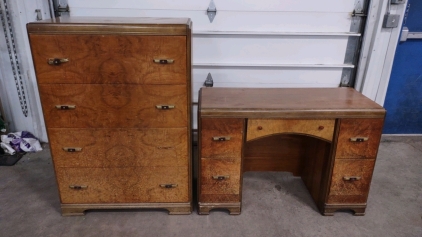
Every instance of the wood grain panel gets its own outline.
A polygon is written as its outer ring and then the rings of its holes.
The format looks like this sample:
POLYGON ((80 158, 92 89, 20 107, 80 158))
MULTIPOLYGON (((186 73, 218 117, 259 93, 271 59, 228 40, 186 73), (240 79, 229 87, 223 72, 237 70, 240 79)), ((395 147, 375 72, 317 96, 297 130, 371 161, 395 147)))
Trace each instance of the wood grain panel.
POLYGON ((241 173, 241 163, 240 159, 213 159, 201 158, 200 191, 200 202, 215 202, 236 201, 240 201, 241 173), (228 174, 229 178, 222 180, 216 180, 211 177, 216 176, 220 176, 222 175, 227 176, 228 174), (222 194, 221 196, 216 194, 222 194))
POLYGON ((187 84, 186 53, 186 36, 145 36, 123 35, 37 35, 31 34, 30 38, 33 58, 39 84, 51 83, 82 84, 102 83, 113 84, 187 84), (68 58, 69 62, 58 65, 49 65, 46 61, 50 58, 68 58), (152 59, 174 59, 174 64, 155 64, 152 59))
POLYGON ((78 203, 82 204, 91 203, 126 203, 149 202, 153 203, 164 202, 188 202, 188 167, 132 167, 128 168, 60 168, 56 169, 56 173, 61 197, 61 202, 64 204, 78 203), (69 185, 87 185, 86 189, 77 190, 69 188, 69 185), (159 184, 177 184, 177 188, 161 188, 159 184))
POLYGON ((171 85, 173 86, 159 85, 92 85, 74 84, 76 85, 62 84, 40 84, 39 88, 43 110, 45 120, 49 128, 102 128, 107 127, 111 128, 146 127, 186 127, 188 119, 187 110, 187 90, 185 85, 171 85), (58 110, 54 106, 66 104, 76 105, 76 109, 72 110, 58 110), (164 110, 160 110, 155 107, 159 104, 170 104, 175 105, 175 109, 164 110))
POLYGON ((327 203, 331 204, 338 203, 344 204, 347 203, 366 203, 367 198, 371 181, 373 170, 375 164, 375 160, 371 159, 362 160, 358 159, 336 159, 334 165, 330 188, 327 200, 327 203), (345 181, 343 177, 349 177, 351 176, 356 176, 361 178, 360 180, 352 181, 345 181))
POLYGON ((336 159, 340 158, 376 158, 377 153, 382 132, 383 123, 384 119, 341 119, 340 124, 340 130, 336 154, 336 159), (349 139, 353 137, 367 137, 369 141, 359 142, 353 142, 349 139))
POLYGON ((52 128, 48 130, 52 156, 56 167, 122 167, 155 166, 188 166, 188 143, 187 139, 188 133, 186 128, 152 129, 68 129, 52 128), (63 150, 63 147, 78 147, 83 149, 79 152, 68 152, 63 150))
POLYGON ((274 134, 287 133, 293 133, 309 135, 317 137, 324 139, 328 141, 332 141, 333 134, 335 121, 334 119, 328 120, 314 120, 274 119, 248 119, 247 132, 247 141, 274 134))
POLYGON ((223 119, 218 118, 210 119, 201 119, 201 157, 208 158, 241 158, 242 145, 244 121, 243 119, 229 119, 231 118, 223 119), (221 136, 230 137, 230 141, 214 141, 212 137, 219 137, 221 136))

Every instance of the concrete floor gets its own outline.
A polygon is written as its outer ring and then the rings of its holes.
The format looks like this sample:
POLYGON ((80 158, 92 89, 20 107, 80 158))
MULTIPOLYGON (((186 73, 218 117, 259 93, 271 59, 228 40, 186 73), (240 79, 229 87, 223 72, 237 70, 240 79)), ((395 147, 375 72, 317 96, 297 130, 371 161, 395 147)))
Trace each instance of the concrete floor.
POLYGON ((354 216, 347 212, 338 212, 332 217, 325 217, 320 214, 301 180, 286 173, 271 172, 267 173, 246 173, 244 177, 243 202, 242 214, 238 216, 230 216, 224 211, 213 211, 209 216, 200 216, 195 212, 190 215, 180 216, 169 216, 166 211, 154 210, 91 211, 80 217, 64 217, 60 216, 59 199, 48 148, 40 153, 26 155, 14 166, 0 166, 0 237, 16 236, 20 237, 51 236, 182 236, 308 236, 417 236, 422 237, 422 137, 383 137, 378 156, 365 216, 361 217, 354 216))

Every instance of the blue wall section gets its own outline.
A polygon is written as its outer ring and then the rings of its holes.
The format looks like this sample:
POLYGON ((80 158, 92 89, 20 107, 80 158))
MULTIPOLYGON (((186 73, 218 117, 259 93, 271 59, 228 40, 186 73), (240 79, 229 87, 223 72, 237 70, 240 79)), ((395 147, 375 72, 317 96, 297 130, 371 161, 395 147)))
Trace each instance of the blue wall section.
MULTIPOLYGON (((399 43, 397 48, 392 71, 385 101, 384 106, 387 110, 387 114, 383 134, 422 134, 422 40, 407 40, 409 41, 399 43)), ((422 0, 411 0, 409 14, 405 24, 411 32, 413 31, 422 32, 422 0)))

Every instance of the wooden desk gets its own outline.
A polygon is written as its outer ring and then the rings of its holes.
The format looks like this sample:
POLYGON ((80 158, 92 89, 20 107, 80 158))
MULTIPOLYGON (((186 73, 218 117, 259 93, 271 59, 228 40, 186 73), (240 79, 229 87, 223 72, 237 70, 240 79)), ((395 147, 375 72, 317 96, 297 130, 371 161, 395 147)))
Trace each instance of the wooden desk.
POLYGON ((242 174, 247 171, 287 171, 296 176, 301 176, 313 199, 323 215, 332 215, 336 210, 349 209, 354 211, 355 215, 365 215, 366 203, 386 111, 380 106, 352 88, 288 88, 278 89, 202 88, 199 97, 199 173, 198 190, 199 214, 209 214, 210 209, 219 208, 229 209, 230 214, 240 214, 242 195, 242 174))

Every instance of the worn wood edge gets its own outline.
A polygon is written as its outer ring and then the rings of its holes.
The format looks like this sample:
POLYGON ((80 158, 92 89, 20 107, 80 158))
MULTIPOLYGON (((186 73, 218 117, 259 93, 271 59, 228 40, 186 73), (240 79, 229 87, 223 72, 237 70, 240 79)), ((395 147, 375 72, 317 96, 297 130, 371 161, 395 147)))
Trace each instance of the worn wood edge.
POLYGON ((222 109, 206 109, 202 108, 201 113, 201 117, 230 118, 258 118, 263 119, 267 118, 288 119, 288 118, 295 119, 325 119, 348 118, 385 118, 385 110, 376 110, 370 109, 366 110, 362 109, 356 110, 326 110, 322 111, 310 110, 288 110, 284 111, 276 110, 244 110, 238 111, 231 109, 224 110, 222 109))
POLYGON ((321 211, 324 216, 333 216, 336 211, 343 210, 349 210, 353 211, 355 216, 363 216, 365 215, 365 211, 367 206, 366 203, 364 204, 325 204, 322 211, 321 209, 321 211))
POLYGON ((313 135, 312 134, 302 133, 288 132, 284 132, 282 133, 274 133, 267 135, 260 136, 249 140, 246 140, 246 142, 250 142, 254 141, 268 137, 272 136, 285 135, 296 135, 309 137, 324 141, 330 143, 332 143, 332 139, 330 140, 326 139, 322 137, 313 135))
POLYGON ((204 203, 198 202, 198 214, 201 215, 208 215, 211 209, 226 209, 229 211, 230 215, 239 215, 241 212, 241 202, 233 203, 204 203))
POLYGON ((187 203, 127 203, 117 204, 113 203, 109 204, 61 204, 62 216, 78 216, 85 215, 84 212, 88 210, 102 210, 125 209, 167 209, 169 212, 169 214, 192 214, 192 202, 187 203))

